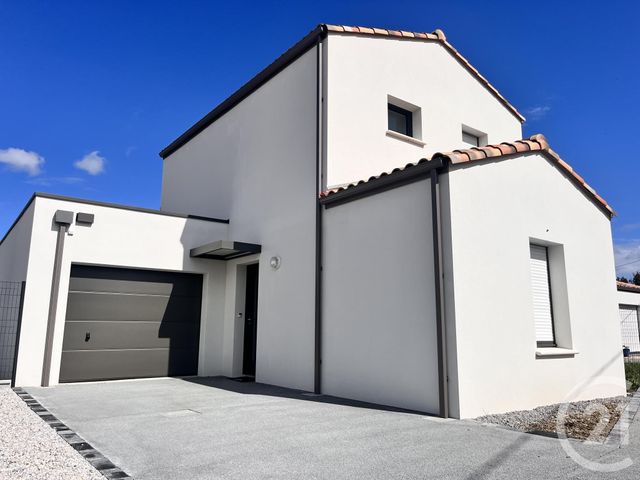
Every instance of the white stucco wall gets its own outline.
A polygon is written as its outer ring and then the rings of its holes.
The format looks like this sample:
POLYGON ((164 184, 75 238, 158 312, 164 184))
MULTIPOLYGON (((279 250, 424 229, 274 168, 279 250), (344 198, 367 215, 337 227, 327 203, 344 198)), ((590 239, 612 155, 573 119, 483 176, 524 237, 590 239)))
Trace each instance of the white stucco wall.
POLYGON ((189 249, 215 240, 226 239, 228 224, 132 211, 45 198, 35 198, 34 207, 29 266, 26 278, 26 288, 16 380, 18 386, 40 385, 57 233, 52 221, 56 209, 95 214, 95 223, 91 226, 72 225, 65 241, 51 368, 51 384, 58 383, 71 263, 163 270, 203 274, 203 296, 199 367, 199 375, 225 374, 223 358, 223 323, 226 268, 225 262, 203 259, 189 258, 189 249))
POLYGON ((459 414, 462 418, 497 412, 531 408, 564 400, 623 395, 625 391, 610 220, 569 179, 539 154, 529 154, 522 157, 454 168, 449 175, 451 236, 450 248, 445 254, 449 259, 449 276, 453 272, 453 295, 447 296, 455 312, 459 414), (565 282, 552 282, 556 328, 559 346, 577 350, 577 355, 564 358, 537 358, 529 271, 529 244, 532 238, 538 242, 562 245, 564 258, 550 258, 552 272, 564 263, 565 282), (577 391, 572 391, 582 383, 595 377, 595 386, 577 391))
POLYGON ((228 239, 261 244, 256 379, 261 382, 308 390, 313 389, 315 287, 315 213, 317 193, 316 178, 316 120, 317 82, 316 51, 312 49, 294 62, 190 141, 164 160, 162 199, 162 209, 231 219, 228 239), (269 258, 275 255, 281 256, 282 264, 278 271, 269 268, 269 258))
POLYGON ((18 223, 10 231, 0 246, 0 281, 20 282, 26 280, 29 256, 34 209, 34 205, 32 202, 22 215, 18 223))
POLYGON ((322 362, 322 391, 327 394, 438 414, 438 384, 433 252, 429 182, 425 180, 325 210, 324 217, 322 362))
POLYGON ((636 292, 624 291, 619 290, 617 293, 618 303, 620 305, 633 305, 640 306, 640 291, 636 292))
POLYGON ((520 121, 442 46, 435 42, 415 41, 350 35, 330 34, 327 43, 327 96, 326 100, 327 144, 327 159, 326 184, 331 186, 367 178, 431 155, 438 151, 448 151, 462 147, 461 133, 463 124, 486 133, 489 144, 522 138, 520 121), (421 147, 387 136, 387 98, 388 94, 421 108, 422 124, 422 139, 427 145, 421 147))

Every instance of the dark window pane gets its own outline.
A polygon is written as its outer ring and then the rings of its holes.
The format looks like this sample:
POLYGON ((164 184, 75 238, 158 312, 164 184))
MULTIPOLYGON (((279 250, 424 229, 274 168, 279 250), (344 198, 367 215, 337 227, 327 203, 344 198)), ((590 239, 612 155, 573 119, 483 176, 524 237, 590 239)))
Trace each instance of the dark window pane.
POLYGON ((389 123, 388 128, 393 131, 407 135, 406 116, 400 113, 390 110, 389 111, 389 117, 388 115, 389 123))
POLYGON ((408 136, 412 136, 412 113, 394 105, 388 104, 388 129, 408 136))
POLYGON ((462 133, 462 141, 473 146, 478 147, 480 146, 480 141, 479 137, 464 131, 462 133))

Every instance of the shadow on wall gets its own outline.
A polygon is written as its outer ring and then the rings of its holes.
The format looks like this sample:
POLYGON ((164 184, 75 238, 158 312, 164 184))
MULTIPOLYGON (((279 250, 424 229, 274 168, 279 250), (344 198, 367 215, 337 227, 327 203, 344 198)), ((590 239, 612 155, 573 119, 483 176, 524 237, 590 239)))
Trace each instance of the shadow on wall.
POLYGON ((203 280, 201 275, 191 274, 181 274, 177 276, 172 274, 172 291, 168 299, 158 330, 158 337, 169 339, 167 358, 167 376, 196 375, 198 370, 199 347, 203 280))

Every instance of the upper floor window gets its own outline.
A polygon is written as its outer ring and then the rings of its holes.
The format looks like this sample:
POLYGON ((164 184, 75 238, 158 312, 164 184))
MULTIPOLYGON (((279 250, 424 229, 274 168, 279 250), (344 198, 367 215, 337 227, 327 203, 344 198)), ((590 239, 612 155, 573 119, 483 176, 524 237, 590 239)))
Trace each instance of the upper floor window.
POLYGON ((480 131, 464 125, 463 124, 461 133, 461 137, 463 144, 467 147, 481 147, 487 145, 487 135, 480 131))
POLYGON ((426 145, 422 139, 422 123, 421 108, 413 104, 399 98, 387 94, 387 129, 386 136, 423 148, 426 145))
POLYGON ((480 138, 477 136, 467 132, 463 131, 462 132, 462 138, 463 142, 470 145, 471 146, 475 147, 479 147, 480 145, 480 138))
POLYGON ((388 130, 393 131, 413 138, 413 112, 410 111, 396 105, 388 103, 388 130))

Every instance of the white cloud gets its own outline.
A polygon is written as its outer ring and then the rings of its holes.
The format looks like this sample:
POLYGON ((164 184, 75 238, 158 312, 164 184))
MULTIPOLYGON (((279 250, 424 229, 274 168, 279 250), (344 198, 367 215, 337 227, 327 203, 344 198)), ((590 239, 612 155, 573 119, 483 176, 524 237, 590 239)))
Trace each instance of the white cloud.
POLYGON ((539 120, 546 116, 546 115, 551 109, 551 107, 547 105, 537 106, 526 109, 524 112, 529 120, 539 120))
POLYGON ((17 148, 9 148, 7 149, 0 149, 0 164, 8 165, 11 170, 27 172, 30 176, 35 176, 41 174, 41 168, 45 161, 38 153, 17 148))
POLYGON ((635 272, 640 271, 640 239, 636 240, 630 240, 623 243, 616 243, 614 246, 615 261, 616 267, 616 272, 618 276, 632 276, 635 272))
POLYGON ((100 155, 98 151, 93 151, 86 155, 80 160, 76 161, 74 164, 75 167, 86 172, 91 175, 96 175, 100 174, 104 172, 106 159, 100 155))

